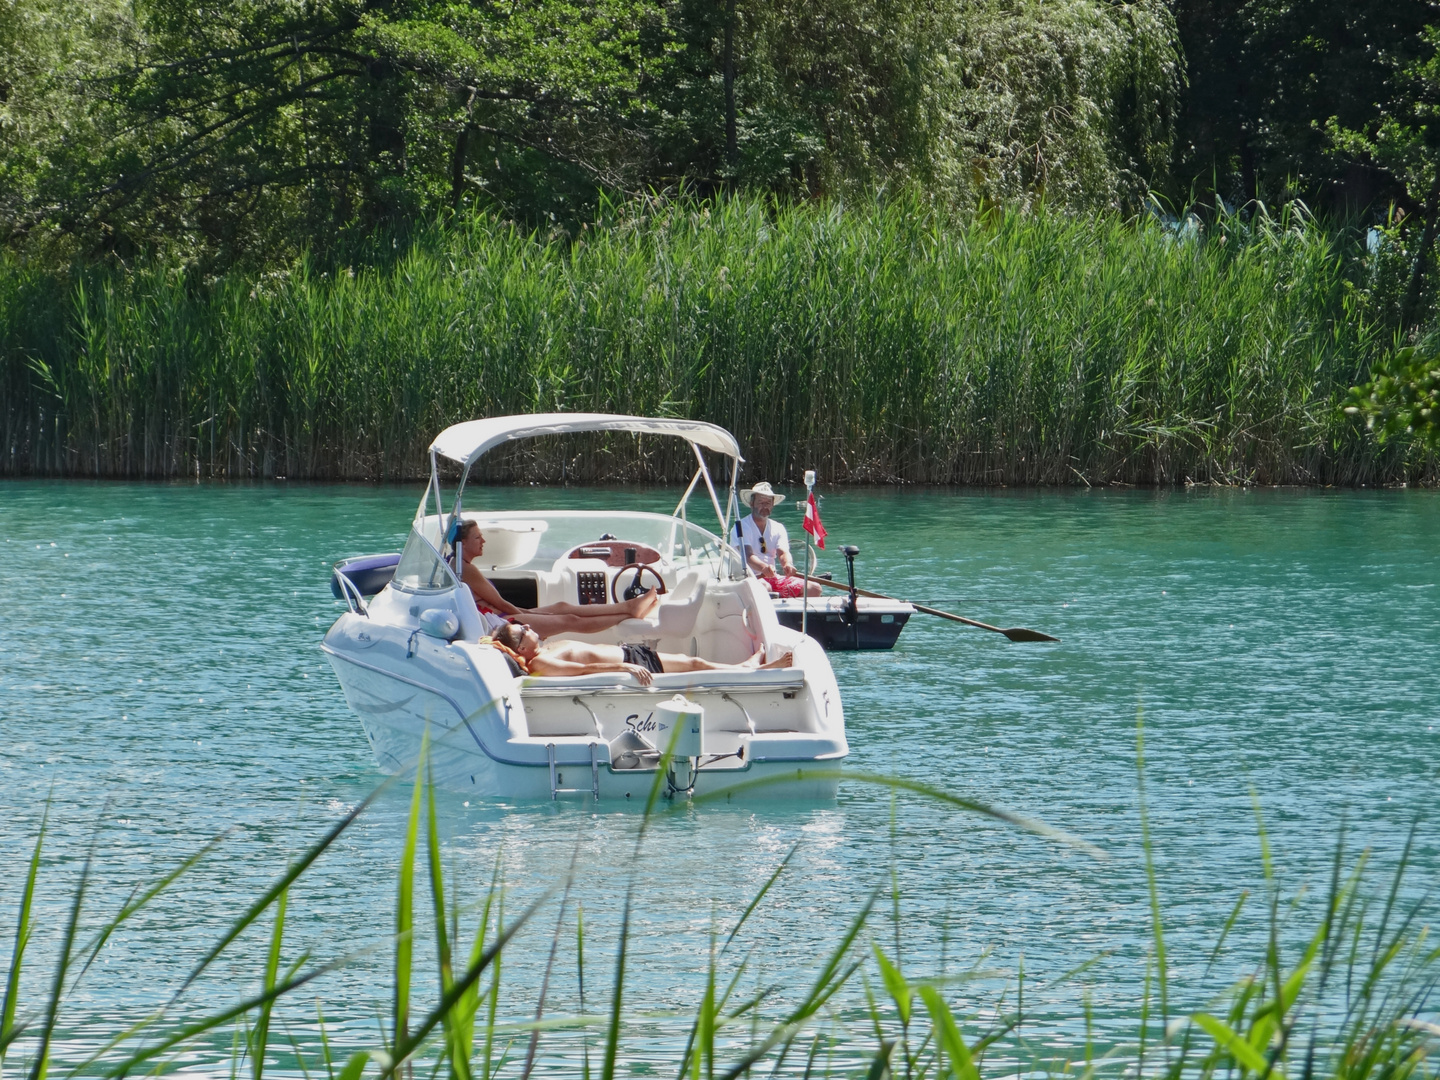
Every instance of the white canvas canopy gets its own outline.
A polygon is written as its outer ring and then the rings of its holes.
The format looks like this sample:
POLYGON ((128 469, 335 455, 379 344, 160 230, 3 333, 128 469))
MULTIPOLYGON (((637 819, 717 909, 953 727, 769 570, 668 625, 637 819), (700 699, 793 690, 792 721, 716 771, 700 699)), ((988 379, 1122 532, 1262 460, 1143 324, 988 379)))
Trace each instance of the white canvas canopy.
POLYGON ((693 445, 731 457, 737 462, 743 461, 737 440, 728 431, 714 424, 677 418, 658 418, 592 413, 551 413, 494 417, 460 423, 446 429, 431 443, 431 452, 461 464, 467 468, 493 447, 508 441, 577 432, 614 431, 673 436, 685 439, 693 445))

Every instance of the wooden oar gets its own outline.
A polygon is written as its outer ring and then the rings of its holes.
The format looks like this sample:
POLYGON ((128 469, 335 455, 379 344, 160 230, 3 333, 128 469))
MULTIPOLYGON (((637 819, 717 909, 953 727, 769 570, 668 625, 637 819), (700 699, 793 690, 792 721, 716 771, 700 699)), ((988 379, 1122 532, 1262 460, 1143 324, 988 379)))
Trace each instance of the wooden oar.
MULTIPOLYGON (((967 625, 1002 634, 1014 642, 1059 642, 1058 638, 1034 630, 1023 628, 1001 628, 913 602, 899 601, 895 598, 862 589, 856 587, 855 591, 858 595, 876 599, 910 603, 918 611, 967 625)), ((820 578, 807 578, 824 586, 846 592, 850 592, 850 587, 842 583, 820 578)))

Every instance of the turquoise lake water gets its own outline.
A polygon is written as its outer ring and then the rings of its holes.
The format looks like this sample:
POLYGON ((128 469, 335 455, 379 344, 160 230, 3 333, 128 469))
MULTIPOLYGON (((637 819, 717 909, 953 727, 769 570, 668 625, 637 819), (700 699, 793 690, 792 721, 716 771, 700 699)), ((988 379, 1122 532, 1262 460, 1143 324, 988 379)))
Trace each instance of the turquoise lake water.
MULTIPOLYGON (((852 752, 847 767, 897 774, 1038 817, 1099 846, 1105 860, 932 802, 853 782, 829 805, 690 808, 656 821, 635 863, 636 813, 589 805, 493 804, 446 795, 439 802, 444 853, 464 904, 481 900, 498 863, 512 914, 577 868, 546 1012, 578 1012, 572 926, 577 902, 585 915, 588 1007, 604 1001, 627 887, 635 889, 623 1071, 663 1073, 688 1029, 672 1014, 698 1002, 712 928, 724 935, 794 844, 796 856, 721 964, 751 956, 744 986, 782 984, 761 1013, 778 1017, 875 888, 887 889, 869 929, 916 976, 981 969, 948 992, 978 1023, 1013 1007, 1023 967, 1026 1054, 1061 1058, 1078 1052, 1088 1000, 1098 1042, 1123 1044, 1136 1033, 1151 940, 1138 811, 1136 719, 1144 714, 1146 785, 1175 999, 1196 1007, 1258 961, 1266 930, 1260 901, 1249 903, 1210 972, 1209 956, 1239 895, 1263 893, 1255 806, 1263 814, 1285 898, 1306 889, 1281 935, 1289 947, 1309 935, 1343 823, 1349 849, 1372 848, 1373 888, 1382 892, 1415 817, 1435 809, 1440 738, 1440 497, 1435 492, 1189 491, 1184 493, 837 491, 823 505, 832 543, 860 545, 859 583, 1002 625, 1034 626, 1063 638, 1060 645, 1013 645, 997 636, 916 615, 893 653, 835 654, 852 752)), ((10 482, 0 491, 0 839, 0 954, 9 955, 23 867, 49 796, 50 824, 34 956, 24 979, 30 1002, 43 996, 77 871, 93 843, 95 870, 86 904, 92 923, 220 832, 219 848, 108 945, 61 1013, 59 1060, 72 1062, 170 997, 189 968, 295 855, 383 779, 317 645, 339 608, 328 592, 328 564, 348 554, 399 549, 419 489, 277 485, 251 487, 10 482)), ((280 1012, 297 1041, 313 1043, 317 995, 340 1045, 370 1045, 387 997, 394 887, 409 790, 385 794, 293 890, 286 958, 356 956, 280 1012)), ((257 989, 269 924, 245 934, 183 1000, 176 1017, 231 1002, 257 989)), ((553 899, 507 955, 502 1017, 532 1013, 559 907, 553 899)), ((488 507, 673 507, 673 492, 494 489, 476 493, 488 507)), ((1420 826, 1404 897, 1440 887, 1436 827, 1420 826)), ((541 1039, 540 1072, 572 1073, 584 1047, 575 1033, 541 1039)), ((197 1071, 228 1072, 229 1030, 182 1062, 197 1071)), ((842 1021, 864 1001, 859 981, 834 1004, 842 1021)), ((778 512, 797 537, 795 501, 778 512)))

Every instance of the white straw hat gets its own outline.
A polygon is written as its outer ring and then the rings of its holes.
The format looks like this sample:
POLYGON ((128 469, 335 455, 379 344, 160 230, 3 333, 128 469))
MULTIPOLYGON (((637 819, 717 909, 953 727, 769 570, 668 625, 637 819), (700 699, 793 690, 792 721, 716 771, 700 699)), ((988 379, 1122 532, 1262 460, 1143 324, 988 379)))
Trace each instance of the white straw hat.
POLYGON ((752 499, 755 495, 767 496, 773 498, 776 506, 788 498, 783 494, 775 493, 768 482, 761 482, 754 485, 751 489, 739 491, 739 496, 742 503, 747 507, 751 505, 752 499))

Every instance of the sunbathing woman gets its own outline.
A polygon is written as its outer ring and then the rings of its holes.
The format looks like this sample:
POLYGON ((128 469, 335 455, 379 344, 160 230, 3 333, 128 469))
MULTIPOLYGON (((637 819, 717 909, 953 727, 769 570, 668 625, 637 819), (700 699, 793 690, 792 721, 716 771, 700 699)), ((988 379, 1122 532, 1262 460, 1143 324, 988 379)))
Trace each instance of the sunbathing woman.
POLYGON ((620 604, 578 605, 561 602, 530 609, 523 609, 503 599, 493 585, 472 563, 484 551, 484 537, 476 521, 466 521, 460 527, 457 538, 461 548, 461 580, 469 587, 481 614, 492 633, 515 617, 532 626, 544 637, 567 633, 593 633, 605 630, 627 619, 644 618, 653 613, 660 600, 654 588, 634 599, 620 604))
POLYGON ((571 676, 613 671, 630 673, 642 685, 651 685, 654 674, 703 671, 735 671, 791 667, 794 654, 788 653, 769 663, 762 662, 764 650, 760 650, 740 664, 724 664, 682 654, 660 653, 643 644, 599 645, 565 640, 541 646, 541 636, 530 626, 512 622, 494 631, 493 639, 530 674, 542 676, 571 676))

